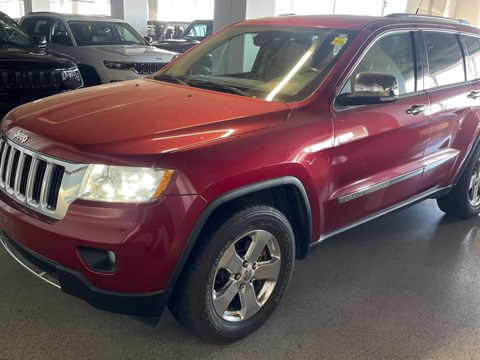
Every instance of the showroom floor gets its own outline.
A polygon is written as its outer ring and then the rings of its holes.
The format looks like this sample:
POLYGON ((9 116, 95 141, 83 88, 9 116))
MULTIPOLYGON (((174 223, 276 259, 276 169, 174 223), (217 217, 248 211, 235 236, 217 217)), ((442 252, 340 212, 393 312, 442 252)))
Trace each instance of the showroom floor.
POLYGON ((158 327, 149 327, 129 317, 102 312, 37 280, 0 249, 0 360, 57 359, 256 359, 456 359, 480 359, 480 218, 462 221, 445 216, 438 210, 434 201, 430 200, 410 208, 382 218, 325 241, 305 260, 297 262, 290 288, 272 319, 254 335, 228 346, 214 346, 202 342, 178 325, 167 310, 158 327))

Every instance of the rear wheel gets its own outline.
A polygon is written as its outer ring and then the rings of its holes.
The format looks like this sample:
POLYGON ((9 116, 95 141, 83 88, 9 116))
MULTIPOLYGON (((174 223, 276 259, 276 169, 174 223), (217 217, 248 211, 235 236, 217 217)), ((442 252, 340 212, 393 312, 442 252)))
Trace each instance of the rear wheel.
POLYGON ((450 215, 462 218, 467 218, 475 216, 480 213, 480 146, 475 152, 460 179, 451 192, 437 200, 438 205, 441 210, 450 215))
POLYGON ((269 318, 285 292, 290 278, 294 259, 294 239, 291 227, 285 216, 276 209, 265 205, 242 205, 229 215, 225 216, 217 226, 200 239, 201 245, 193 250, 190 263, 177 285, 170 301, 169 306, 174 316, 182 323, 200 337, 210 342, 221 343, 233 341, 250 334, 258 328, 269 318))

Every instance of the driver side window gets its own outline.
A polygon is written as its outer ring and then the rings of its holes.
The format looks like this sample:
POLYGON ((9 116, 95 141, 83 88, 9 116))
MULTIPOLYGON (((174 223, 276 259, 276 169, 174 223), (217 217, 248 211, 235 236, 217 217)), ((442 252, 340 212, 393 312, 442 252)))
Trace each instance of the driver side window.
POLYGON ((382 37, 375 42, 365 54, 349 79, 342 89, 341 94, 351 93, 355 90, 355 82, 357 75, 363 72, 374 72, 392 75, 396 78, 398 86, 398 93, 400 95, 416 91, 415 70, 415 63, 412 36, 412 32, 403 32, 387 35, 382 37))
POLYGON ((64 24, 60 21, 56 21, 52 27, 51 42, 56 44, 65 45, 72 45, 72 43, 66 28, 64 24))

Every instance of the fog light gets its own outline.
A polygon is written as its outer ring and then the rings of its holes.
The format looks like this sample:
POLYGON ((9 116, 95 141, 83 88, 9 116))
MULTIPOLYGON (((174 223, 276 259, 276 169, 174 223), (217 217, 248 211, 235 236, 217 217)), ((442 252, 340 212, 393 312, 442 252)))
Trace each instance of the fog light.
POLYGON ((111 250, 107 251, 107 253, 108 259, 112 265, 115 265, 116 263, 116 254, 112 251, 111 250))
POLYGON ((91 269, 95 271, 102 272, 111 273, 115 271, 117 262, 117 258, 116 253, 110 250, 93 248, 85 247, 79 247, 78 250, 81 258, 86 265, 91 269))

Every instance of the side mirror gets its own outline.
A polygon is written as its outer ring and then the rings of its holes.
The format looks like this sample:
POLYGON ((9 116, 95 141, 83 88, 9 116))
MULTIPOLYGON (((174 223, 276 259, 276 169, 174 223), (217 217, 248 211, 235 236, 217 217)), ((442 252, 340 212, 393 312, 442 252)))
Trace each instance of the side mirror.
POLYGON ((144 38, 147 42, 148 44, 152 44, 153 42, 153 38, 149 36, 144 36, 144 38))
POLYGON ((46 39, 45 35, 33 35, 33 39, 35 43, 36 43, 38 47, 42 48, 46 47, 46 39))
POLYGON ((380 104, 392 102, 398 100, 398 84, 395 76, 389 74, 373 72, 362 72, 357 74, 354 80, 352 93, 344 94, 340 95, 337 99, 337 103, 344 106, 361 105, 376 104, 380 104))

